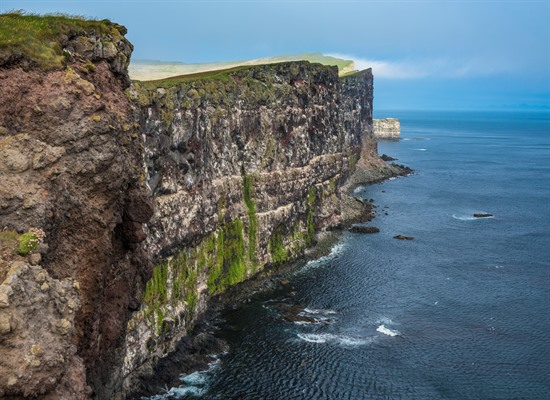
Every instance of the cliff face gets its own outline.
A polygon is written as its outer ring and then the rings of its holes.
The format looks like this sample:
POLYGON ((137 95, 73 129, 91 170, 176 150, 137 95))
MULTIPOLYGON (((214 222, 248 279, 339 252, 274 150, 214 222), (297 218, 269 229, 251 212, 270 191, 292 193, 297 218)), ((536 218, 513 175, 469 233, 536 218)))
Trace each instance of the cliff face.
POLYGON ((373 121, 374 135, 377 139, 381 139, 398 140, 400 136, 400 123, 399 119, 393 118, 387 118, 385 119, 376 119, 373 121))
POLYGON ((45 231, 44 241, 35 252, 42 255, 31 260, 15 254, 13 249, 2 254, 0 278, 7 278, 0 287, 6 295, 6 306, 0 306, 0 319, 10 325, 0 335, 0 395, 19 395, 32 396, 57 393, 58 398, 84 398, 89 394, 84 368, 103 363, 124 333, 129 309, 139 308, 141 288, 151 272, 147 270, 147 257, 142 254, 138 242, 145 237, 139 225, 151 214, 146 193, 139 183, 142 159, 133 119, 133 111, 124 91, 128 83, 126 71, 132 47, 123 37, 119 25, 104 25, 104 33, 91 29, 83 31, 68 31, 60 36, 58 46, 65 49, 65 65, 61 68, 42 68, 16 49, 10 53, 3 49, 0 72, 0 227, 21 233, 35 227, 45 231), (31 261, 44 267, 43 272, 28 270, 31 261), (77 281, 78 299, 69 290, 53 288, 72 287, 77 281), (41 348, 40 358, 33 353, 35 345, 41 348), (25 281, 33 276, 37 279, 35 285, 25 281), (136 218, 136 209, 145 210, 136 218))
POLYGON ((0 352, 11 355, 0 362, 0 395, 64 397, 71 387, 70 398, 85 398, 93 392, 96 398, 114 398, 132 388, 133 380, 143 374, 187 332, 207 304, 209 298, 244 280, 269 265, 276 266, 298 257, 315 241, 315 232, 343 225, 341 188, 358 164, 366 168, 380 164, 372 134, 372 74, 369 70, 339 79, 336 68, 301 62, 252 67, 154 82, 128 84, 126 69, 132 46, 122 37, 123 29, 113 24, 106 33, 74 32, 63 37, 60 43, 69 55, 64 68, 47 71, 6 56, 0 69, 3 96, 0 100, 0 226, 22 233, 33 227, 45 231, 44 242, 29 256, 15 256, 1 264, 0 309, 0 352), (29 280, 36 301, 22 301, 23 287, 29 280), (50 373, 48 384, 27 385, 35 377, 50 373), (38 319, 40 313, 44 322, 35 327, 17 321, 38 319), (58 364, 37 361, 56 358, 58 364), (47 356, 36 355, 38 345, 47 356), (52 338, 35 344, 39 337, 52 338))
POLYGON ((298 257, 312 243, 317 230, 338 227, 343 221, 340 206, 340 187, 355 168, 364 141, 371 141, 372 113, 372 75, 370 70, 339 80, 336 68, 300 62, 255 67, 226 72, 220 76, 177 82, 172 80, 135 85, 130 92, 138 106, 145 147, 146 182, 154 198, 155 212, 147 227, 146 247, 156 261, 153 283, 147 288, 141 310, 130 321, 126 344, 124 376, 155 354, 166 351, 180 334, 184 333, 200 311, 204 310, 208 298, 249 277, 267 265, 277 265, 298 257))

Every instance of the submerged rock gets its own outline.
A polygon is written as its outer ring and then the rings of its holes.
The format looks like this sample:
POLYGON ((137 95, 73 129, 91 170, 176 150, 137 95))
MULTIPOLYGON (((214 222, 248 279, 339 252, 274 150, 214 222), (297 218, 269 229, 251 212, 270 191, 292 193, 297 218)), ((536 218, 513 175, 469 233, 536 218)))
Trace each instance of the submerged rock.
POLYGON ((472 215, 476 218, 486 218, 493 217, 493 214, 487 213, 475 213, 472 215))
POLYGON ((394 239, 403 240, 413 240, 414 238, 413 236, 397 235, 393 237, 394 239))
POLYGON ((380 232, 379 228, 372 226, 361 226, 355 225, 350 228, 349 231, 355 233, 363 233, 365 234, 378 233, 380 232))
POLYGON ((395 158, 394 158, 385 154, 382 154, 381 159, 384 161, 395 161, 399 159, 395 158))

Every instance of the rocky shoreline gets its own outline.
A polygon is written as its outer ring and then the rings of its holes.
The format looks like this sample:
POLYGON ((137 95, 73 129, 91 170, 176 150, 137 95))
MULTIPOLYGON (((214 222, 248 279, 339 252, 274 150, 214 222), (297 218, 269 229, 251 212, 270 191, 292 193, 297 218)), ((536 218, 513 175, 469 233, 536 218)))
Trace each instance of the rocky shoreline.
MULTIPOLYGON (((126 28, 108 21, 88 21, 61 16, 49 16, 46 25, 57 29, 37 32, 50 38, 42 53, 7 45, 7 53, 0 54, 0 80, 4 83, 0 106, 0 253, 9 259, 0 261, 0 395, 51 399, 123 399, 145 377, 155 374, 155 365, 181 345, 192 354, 207 354, 202 348, 216 345, 200 334, 201 320, 216 308, 208 305, 222 297, 227 305, 241 297, 231 287, 261 288, 270 285, 255 275, 274 277, 275 271, 304 256, 315 257, 339 231, 372 216, 372 205, 346 194, 360 184, 410 172, 401 167, 388 165, 378 155, 372 120, 373 77, 371 68, 341 77, 336 67, 300 61, 247 67, 149 82, 130 81, 127 70, 133 47, 125 38, 126 28), (180 339, 195 330, 197 339, 180 339)), ((43 17, 10 13, 3 18, 16 28, 43 17)))
MULTIPOLYGON (((353 224, 369 222, 374 218, 374 205, 354 196, 353 191, 357 186, 379 184, 390 178, 411 175, 413 170, 403 165, 393 163, 383 165, 377 168, 364 171, 357 170, 343 189, 342 198, 344 206, 343 211, 345 222, 335 230, 319 232, 316 236, 314 245, 306 251, 303 257, 278 267, 268 267, 251 278, 232 287, 225 292, 211 298, 205 311, 198 317, 193 331, 178 342, 173 352, 161 359, 153 369, 154 374, 139 381, 139 386, 126 397, 131 400, 137 400, 160 393, 168 387, 176 387, 181 385, 180 375, 209 369, 209 364, 216 361, 216 356, 228 350, 227 343, 215 335, 224 313, 229 312, 248 302, 255 296, 266 296, 270 291, 274 291, 288 284, 289 276, 310 261, 328 255, 345 230, 353 228, 353 224)), ((290 319, 300 310, 284 309, 283 316, 290 319)))

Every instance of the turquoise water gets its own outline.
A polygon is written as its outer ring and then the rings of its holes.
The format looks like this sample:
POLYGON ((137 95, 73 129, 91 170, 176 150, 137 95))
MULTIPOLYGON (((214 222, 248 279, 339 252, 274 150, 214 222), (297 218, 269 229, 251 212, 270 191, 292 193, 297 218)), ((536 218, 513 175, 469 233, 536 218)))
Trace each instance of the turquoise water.
POLYGON ((182 385, 156 398, 260 399, 550 399, 550 117, 548 113, 391 112, 386 115, 402 119, 402 141, 379 143, 379 152, 393 156, 416 171, 414 175, 359 189, 356 194, 375 200, 377 216, 371 223, 382 231, 373 235, 345 233, 331 255, 307 264, 290 278, 290 284, 277 291, 266 293, 224 316, 219 333, 230 345, 229 352, 218 357, 209 370, 182 378, 182 385), (289 322, 281 318, 283 305, 295 305, 307 321, 289 322), (415 236, 411 242, 392 239, 396 234, 415 236), (476 219, 471 216, 476 212, 492 213, 492 218, 476 219))

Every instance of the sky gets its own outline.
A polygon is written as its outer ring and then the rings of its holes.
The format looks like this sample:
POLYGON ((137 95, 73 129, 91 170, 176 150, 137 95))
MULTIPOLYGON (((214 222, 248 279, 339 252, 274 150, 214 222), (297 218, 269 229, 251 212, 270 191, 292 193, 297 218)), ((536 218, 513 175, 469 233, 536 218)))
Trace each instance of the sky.
POLYGON ((189 0, 125 1, 111 0, 19 1, 0 0, 0 12, 19 9, 37 13, 61 12, 115 21, 128 27, 127 37, 134 45, 133 58, 194 63, 238 60, 307 52, 319 52, 354 59, 358 68, 372 67, 375 78, 375 109, 456 109, 491 110, 534 109, 550 111, 550 0, 497 0, 430 1, 308 0, 189 0))

